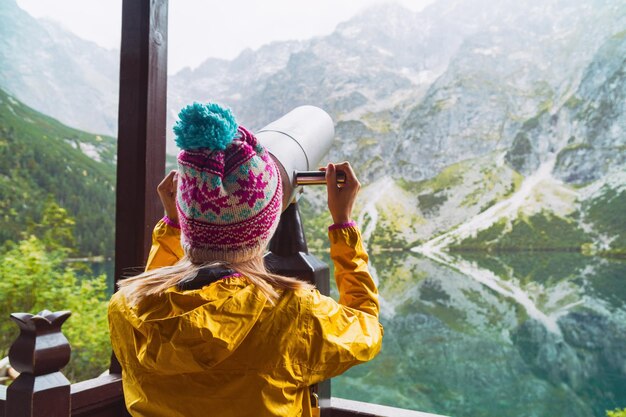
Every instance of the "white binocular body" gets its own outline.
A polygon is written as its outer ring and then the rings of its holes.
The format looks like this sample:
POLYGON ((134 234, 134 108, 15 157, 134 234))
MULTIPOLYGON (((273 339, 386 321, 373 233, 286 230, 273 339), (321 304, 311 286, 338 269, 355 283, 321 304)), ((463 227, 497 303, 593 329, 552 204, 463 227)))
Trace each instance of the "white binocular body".
POLYGON ((294 199, 300 185, 324 183, 323 174, 318 177, 309 171, 317 171, 319 163, 330 148, 334 135, 334 125, 330 116, 323 110, 316 106, 299 106, 282 117, 259 130, 255 135, 260 142, 269 152, 277 163, 281 174, 285 201, 290 202, 294 199))

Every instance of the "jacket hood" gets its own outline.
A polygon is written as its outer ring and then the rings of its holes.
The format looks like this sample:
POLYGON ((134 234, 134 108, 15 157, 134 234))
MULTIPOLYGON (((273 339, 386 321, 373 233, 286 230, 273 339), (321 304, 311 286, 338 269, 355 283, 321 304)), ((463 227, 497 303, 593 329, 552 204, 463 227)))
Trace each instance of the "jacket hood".
MULTIPOLYGON (((214 367, 232 354, 247 336, 258 320, 268 300, 257 287, 238 277, 229 277, 198 290, 180 291, 174 288, 161 295, 145 297, 137 306, 131 307, 126 304, 124 297, 117 293, 112 301, 111 313, 114 317, 116 310, 124 315, 131 331, 123 336, 133 338, 124 342, 134 345, 135 356, 141 365, 148 369, 158 369, 160 374, 167 373, 167 369, 171 369, 171 373, 198 372, 214 367)), ((120 320, 111 322, 112 326, 123 325, 120 320)))

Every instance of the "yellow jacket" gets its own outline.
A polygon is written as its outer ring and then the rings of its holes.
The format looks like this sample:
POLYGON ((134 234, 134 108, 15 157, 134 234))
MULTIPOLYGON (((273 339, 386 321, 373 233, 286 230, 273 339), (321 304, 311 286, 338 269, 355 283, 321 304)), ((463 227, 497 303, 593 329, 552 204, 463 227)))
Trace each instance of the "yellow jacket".
MULTIPOLYGON (((218 416, 222 417, 309 416, 311 412, 308 386, 342 373, 352 366, 372 359, 380 351, 383 331, 378 319, 379 308, 377 290, 367 269, 367 256, 362 245, 360 233, 355 226, 330 231, 331 251, 340 298, 339 303, 315 290, 284 291, 275 306, 255 287, 240 276, 228 277, 197 290, 178 291, 175 287, 162 295, 146 298, 137 306, 131 308, 119 292, 112 297, 109 307, 109 323, 113 349, 123 368, 123 385, 127 408, 133 416, 168 417, 218 416)), ((160 221, 155 228, 147 269, 174 264, 182 255, 179 230, 160 221)))

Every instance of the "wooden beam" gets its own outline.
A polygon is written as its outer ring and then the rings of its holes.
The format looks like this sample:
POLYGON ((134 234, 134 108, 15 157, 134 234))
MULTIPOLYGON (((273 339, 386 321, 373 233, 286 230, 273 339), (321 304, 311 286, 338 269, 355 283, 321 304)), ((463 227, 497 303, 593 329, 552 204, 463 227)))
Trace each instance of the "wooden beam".
POLYGON ((164 214, 156 192, 156 187, 163 177, 165 170, 166 104, 167 80, 167 0, 124 0, 123 4, 120 73, 116 213, 115 280, 121 279, 144 265, 149 252, 152 228, 157 220, 164 214))
POLYGON ((76 383, 71 386, 71 399, 72 417, 131 417, 126 410, 124 401, 121 375, 105 375, 89 380, 76 383))
POLYGON ((446 416, 392 407, 375 404, 349 400, 333 397, 331 400, 332 408, 331 417, 446 417, 446 416))
MULTIPOLYGON (((158 219, 164 214, 156 192, 156 187, 163 177, 165 170, 166 104, 167 86, 167 0, 124 0, 122 8, 122 31, 118 128, 115 252, 115 282, 125 277, 141 271, 149 253, 152 229, 158 219)), ((121 372, 114 359, 110 372, 121 372)))

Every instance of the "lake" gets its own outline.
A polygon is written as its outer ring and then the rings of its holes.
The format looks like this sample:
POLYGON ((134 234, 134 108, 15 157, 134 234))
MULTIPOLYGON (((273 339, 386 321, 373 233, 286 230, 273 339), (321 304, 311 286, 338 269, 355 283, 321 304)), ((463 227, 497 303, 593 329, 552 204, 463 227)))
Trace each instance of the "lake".
POLYGON ((605 410, 626 406, 626 262, 585 256, 575 253, 517 253, 494 256, 468 253, 447 255, 446 265, 412 253, 381 253, 370 258, 379 283, 383 324, 385 331, 382 353, 371 362, 354 368, 332 382, 333 396, 459 417, 500 417, 504 416, 569 417, 605 416, 605 410))

